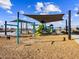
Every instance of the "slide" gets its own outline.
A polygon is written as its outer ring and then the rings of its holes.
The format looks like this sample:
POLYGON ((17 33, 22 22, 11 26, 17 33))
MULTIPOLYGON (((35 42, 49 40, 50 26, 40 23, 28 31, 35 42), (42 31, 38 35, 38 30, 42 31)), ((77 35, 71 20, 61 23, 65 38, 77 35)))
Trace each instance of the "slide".
POLYGON ((44 25, 42 24, 40 24, 36 31, 35 35, 36 35, 40 36, 42 33, 42 29, 43 31, 44 25))

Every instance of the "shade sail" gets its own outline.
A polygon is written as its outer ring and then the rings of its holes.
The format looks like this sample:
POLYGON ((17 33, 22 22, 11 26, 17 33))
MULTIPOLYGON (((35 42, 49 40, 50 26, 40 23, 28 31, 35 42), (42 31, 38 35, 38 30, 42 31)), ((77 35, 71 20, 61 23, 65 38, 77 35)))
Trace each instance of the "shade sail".
MULTIPOLYGON (((28 23, 33 23, 31 22, 19 19, 19 22, 28 23)), ((17 18, 16 20, 12 20, 11 22, 17 22, 17 18)))
MULTIPOLYGON (((33 23, 35 22, 31 22, 19 19, 19 22, 28 23, 34 24, 33 23)), ((17 18, 16 20, 9 21, 12 22, 17 22, 17 18)), ((38 24, 35 24, 35 26, 38 26, 38 24)))
POLYGON ((40 22, 42 21, 46 22, 45 23, 58 21, 63 20, 63 18, 64 14, 60 14, 48 15, 30 15, 24 14, 22 15, 30 17, 34 19, 35 19, 40 22))

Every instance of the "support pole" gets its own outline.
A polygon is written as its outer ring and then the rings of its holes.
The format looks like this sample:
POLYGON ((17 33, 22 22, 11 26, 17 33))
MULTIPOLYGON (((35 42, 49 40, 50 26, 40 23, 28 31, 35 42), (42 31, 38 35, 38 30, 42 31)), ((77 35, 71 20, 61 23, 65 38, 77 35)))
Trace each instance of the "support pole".
POLYGON ((46 30, 46 23, 42 23, 44 24, 44 30, 46 30))
POLYGON ((5 36, 7 36, 7 21, 5 21, 5 36))
POLYGON ((16 43, 19 44, 19 12, 17 12, 17 36, 16 43))
POLYGON ((66 34, 68 33, 67 30, 68 30, 67 23, 67 19, 66 22, 66 34))
POLYGON ((36 32, 35 27, 35 21, 33 24, 33 36, 35 36, 35 30, 36 32))
POLYGON ((71 10, 69 10, 68 15, 69 15, 68 18, 68 39, 71 40, 71 10))
POLYGON ((26 24, 26 33, 28 33, 27 25, 27 21, 26 24))
POLYGON ((22 33, 22 21, 21 23, 21 35, 22 33))

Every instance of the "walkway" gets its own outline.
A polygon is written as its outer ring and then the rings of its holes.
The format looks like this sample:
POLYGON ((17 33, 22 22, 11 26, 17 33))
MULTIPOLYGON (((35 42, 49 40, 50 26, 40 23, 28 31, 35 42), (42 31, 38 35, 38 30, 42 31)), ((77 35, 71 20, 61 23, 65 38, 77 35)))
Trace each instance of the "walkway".
POLYGON ((72 35, 72 36, 79 45, 79 35, 72 35))

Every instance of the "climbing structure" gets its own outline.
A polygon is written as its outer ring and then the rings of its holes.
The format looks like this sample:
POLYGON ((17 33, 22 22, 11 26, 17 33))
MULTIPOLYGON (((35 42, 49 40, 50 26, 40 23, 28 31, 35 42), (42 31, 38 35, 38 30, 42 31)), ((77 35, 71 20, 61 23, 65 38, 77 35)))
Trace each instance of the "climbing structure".
POLYGON ((53 27, 51 26, 46 26, 45 24, 41 23, 36 30, 35 36, 36 35, 37 36, 39 36, 43 34, 51 34, 53 31, 53 27))

